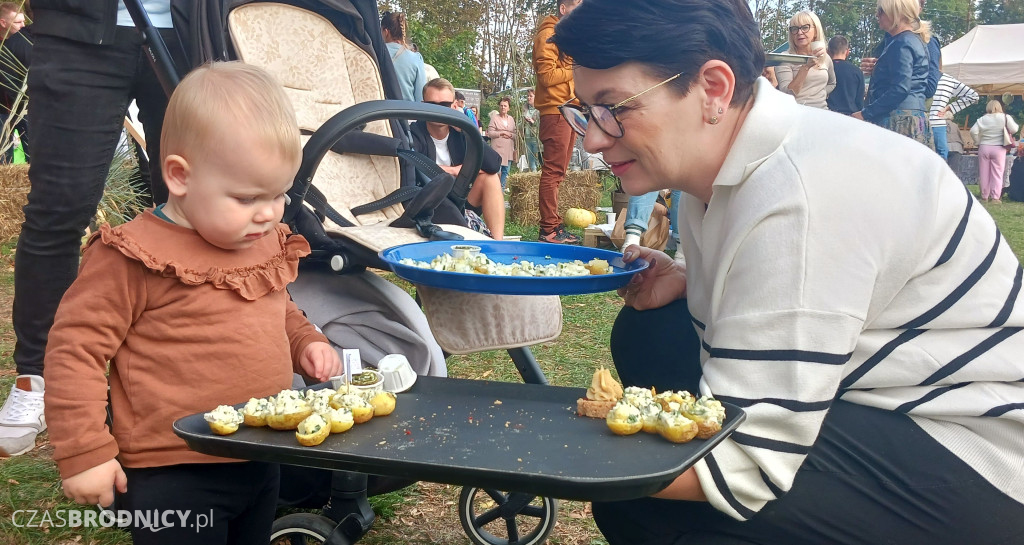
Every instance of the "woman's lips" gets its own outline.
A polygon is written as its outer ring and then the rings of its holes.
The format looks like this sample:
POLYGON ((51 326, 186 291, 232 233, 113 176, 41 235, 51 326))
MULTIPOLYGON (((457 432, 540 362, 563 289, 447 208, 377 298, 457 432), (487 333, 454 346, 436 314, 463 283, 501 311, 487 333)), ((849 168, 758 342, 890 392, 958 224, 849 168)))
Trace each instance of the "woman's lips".
POLYGON ((615 176, 619 177, 631 167, 635 162, 635 160, 629 160, 631 161, 619 162, 609 162, 609 166, 612 172, 615 176))

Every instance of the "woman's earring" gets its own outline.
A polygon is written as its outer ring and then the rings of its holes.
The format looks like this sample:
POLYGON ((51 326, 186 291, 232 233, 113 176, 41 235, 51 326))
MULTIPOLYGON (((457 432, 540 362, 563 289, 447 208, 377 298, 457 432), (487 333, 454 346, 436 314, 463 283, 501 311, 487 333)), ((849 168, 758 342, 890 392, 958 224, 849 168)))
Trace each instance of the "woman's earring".
POLYGON ((720 106, 717 111, 717 115, 711 116, 710 120, 708 122, 709 124, 714 125, 718 123, 719 119, 718 115, 720 115, 724 113, 724 111, 720 106))

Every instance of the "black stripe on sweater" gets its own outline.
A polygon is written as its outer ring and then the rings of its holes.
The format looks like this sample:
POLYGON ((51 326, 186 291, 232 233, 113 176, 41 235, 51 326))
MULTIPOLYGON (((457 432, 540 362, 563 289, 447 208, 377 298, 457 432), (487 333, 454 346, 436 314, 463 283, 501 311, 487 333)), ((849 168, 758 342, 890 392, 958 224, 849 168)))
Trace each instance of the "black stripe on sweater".
POLYGON ((1022 276, 1024 276, 1024 270, 1019 263, 1011 290, 1004 305, 998 315, 988 327, 1001 327, 1009 317, 1014 307, 1015 302, 1020 292, 1022 285, 1022 276))
POLYGON ((909 329, 921 327, 944 313, 958 301, 974 286, 978 283, 994 262, 1001 239, 1001 233, 996 229, 995 241, 986 257, 963 282, 940 302, 920 316, 895 329, 909 329))
POLYGON ((955 358, 924 380, 918 385, 925 386, 932 385, 949 376, 962 368, 992 348, 1013 335, 1024 329, 1020 327, 1007 328, 1000 329, 966 352, 955 358))
POLYGON ((899 406, 894 410, 897 412, 907 413, 915 408, 936 398, 948 392, 967 386, 973 383, 967 382, 947 386, 934 389, 924 396, 916 400, 905 403, 899 406))
POLYGON ((810 363, 818 363, 832 365, 843 365, 847 363, 853 353, 839 354, 789 349, 781 350, 754 350, 715 348, 705 345, 705 349, 709 352, 711 357, 730 359, 756 361, 796 361, 810 363))
POLYGON ((844 378, 840 384, 840 390, 848 389, 872 369, 880 363, 896 349, 903 344, 912 340, 927 330, 909 330, 903 332, 895 338, 887 343, 867 359, 856 369, 844 378))
POLYGON ((782 497, 786 492, 776 485, 771 479, 763 470, 759 468, 759 471, 762 479, 767 488, 770 490, 776 499, 782 497))
POLYGON ((706 325, 691 315, 691 321, 702 331, 706 330, 706 325))
POLYGON ((729 437, 735 442, 747 446, 779 452, 802 455, 806 455, 809 451, 811 447, 789 442, 765 438, 739 432, 735 432, 729 437))
POLYGON ((744 506, 732 493, 728 487, 723 474, 714 457, 713 452, 704 457, 705 462, 718 490, 726 501, 744 520, 748 520, 754 516, 756 512, 744 506))
POLYGON ((941 265, 947 262, 952 256, 959 245, 966 230, 970 214, 975 200, 969 190, 966 190, 967 201, 967 205, 964 213, 954 232, 952 237, 938 260, 933 268, 941 265))
POLYGON ((1013 410, 1024 409, 1024 403, 1014 403, 1010 404, 1002 405, 994 407, 985 413, 980 416, 988 417, 997 417, 1001 416, 1006 413, 1013 410))
POLYGON ((735 405, 741 408, 747 408, 757 404, 769 404, 781 407, 793 412, 813 412, 826 410, 830 408, 833 400, 809 402, 788 399, 776 398, 757 398, 755 399, 716 395, 715 398, 721 401, 735 405))

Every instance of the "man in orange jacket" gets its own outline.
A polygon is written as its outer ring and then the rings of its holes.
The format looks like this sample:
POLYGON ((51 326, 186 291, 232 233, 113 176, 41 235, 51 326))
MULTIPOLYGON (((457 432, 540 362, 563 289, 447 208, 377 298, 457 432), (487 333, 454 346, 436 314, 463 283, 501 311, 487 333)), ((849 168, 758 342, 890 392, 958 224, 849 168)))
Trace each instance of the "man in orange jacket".
POLYGON ((578 6, 582 0, 558 0, 559 15, 549 15, 542 20, 534 40, 533 65, 537 79, 535 106, 540 112, 539 136, 542 145, 543 163, 539 185, 540 241, 564 244, 578 244, 580 239, 566 230, 558 210, 558 189, 565 176, 575 143, 576 136, 557 108, 575 97, 571 59, 561 54, 556 45, 548 42, 554 33, 554 28, 560 19, 578 6))

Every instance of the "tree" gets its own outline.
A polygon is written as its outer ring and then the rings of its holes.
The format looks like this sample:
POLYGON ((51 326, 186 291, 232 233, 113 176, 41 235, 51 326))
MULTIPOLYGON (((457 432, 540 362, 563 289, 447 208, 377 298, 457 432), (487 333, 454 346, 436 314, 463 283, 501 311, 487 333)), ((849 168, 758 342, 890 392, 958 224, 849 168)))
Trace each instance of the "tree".
POLYGON ((977 5, 977 18, 978 24, 1003 24, 1024 23, 1024 0, 978 0, 977 5))

